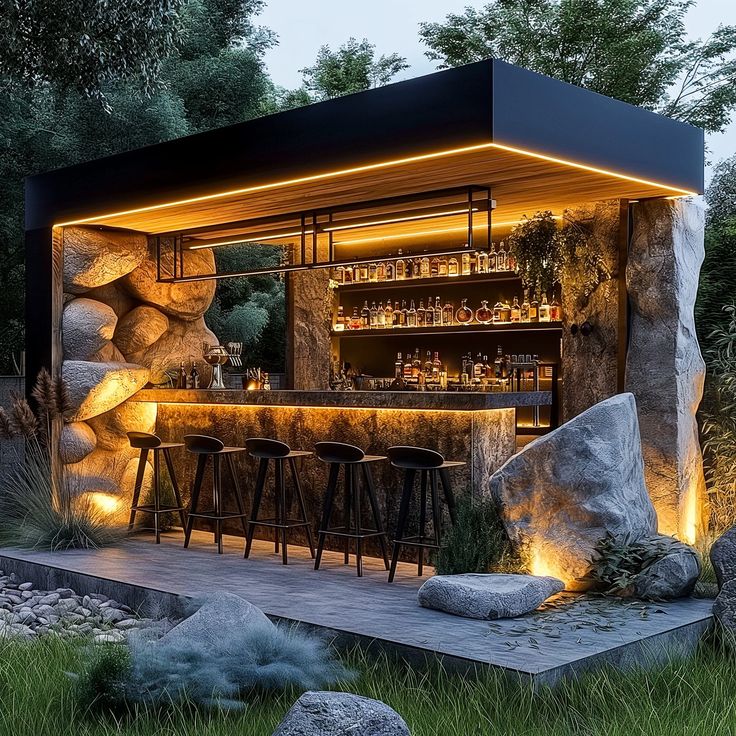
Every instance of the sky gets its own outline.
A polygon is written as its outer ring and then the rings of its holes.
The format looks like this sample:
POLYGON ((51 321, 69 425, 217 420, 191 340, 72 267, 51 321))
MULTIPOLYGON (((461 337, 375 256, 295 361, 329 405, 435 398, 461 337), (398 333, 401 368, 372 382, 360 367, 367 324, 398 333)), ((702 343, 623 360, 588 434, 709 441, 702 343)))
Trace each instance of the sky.
MULTIPOLYGON (((318 50, 324 43, 335 49, 351 36, 359 39, 366 38, 375 45, 379 54, 397 52, 406 58, 410 66, 397 80, 430 73, 435 70, 435 63, 427 59, 418 37, 418 24, 422 21, 440 21, 449 13, 462 11, 468 5, 481 8, 483 0, 362 0, 267 0, 267 5, 257 22, 277 32, 280 44, 267 53, 266 64, 275 83, 288 88, 298 87, 301 83, 300 69, 313 64, 318 50)), ((691 38, 706 37, 719 23, 736 25, 736 0, 698 0, 697 5, 689 11, 686 24, 691 38)), ((711 162, 716 162, 736 152, 736 114, 726 133, 707 136, 708 157, 711 162)))

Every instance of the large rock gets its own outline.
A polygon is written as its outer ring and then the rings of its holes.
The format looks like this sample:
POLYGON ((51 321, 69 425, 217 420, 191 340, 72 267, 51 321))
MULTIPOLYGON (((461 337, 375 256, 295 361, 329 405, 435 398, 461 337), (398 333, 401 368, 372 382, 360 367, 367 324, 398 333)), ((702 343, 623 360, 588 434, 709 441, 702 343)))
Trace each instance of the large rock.
POLYGON ((120 319, 114 334, 114 342, 123 354, 131 354, 144 349, 156 342, 168 329, 170 320, 160 311, 154 307, 142 305, 133 309, 120 319))
POLYGON ((126 358, 125 357, 113 342, 108 342, 104 347, 90 356, 88 360, 95 362, 112 363, 126 363, 126 358))
POLYGON ((100 302, 86 298, 76 298, 66 304, 62 314, 62 340, 64 357, 68 360, 86 360, 109 343, 113 336, 117 322, 117 317, 114 311, 108 306, 100 302))
POLYGON ((68 421, 79 421, 100 415, 116 407, 146 385, 150 374, 148 369, 140 365, 125 363, 101 363, 85 361, 64 361, 62 367, 62 376, 68 387, 73 411, 68 421))
POLYGON ((702 207, 688 200, 644 200, 635 205, 633 233, 629 249, 626 278, 631 314, 626 365, 625 389, 635 394, 639 416, 646 481, 658 515, 660 532, 675 535, 688 542, 694 541, 701 519, 706 494, 696 416, 703 390, 705 367, 697 341, 693 310, 697 293, 700 267, 704 257, 704 220, 702 207))
POLYGON ((436 576, 429 578, 418 591, 418 600, 421 606, 469 618, 493 620, 521 616, 534 610, 551 596, 562 591, 565 587, 563 581, 553 577, 516 574, 484 574, 468 573, 466 574, 436 576))
POLYGON ((635 401, 631 394, 620 394, 593 406, 557 429, 535 440, 511 458, 491 476, 490 487, 509 537, 516 545, 530 555, 533 573, 549 574, 564 580, 569 590, 584 590, 591 584, 580 580, 589 572, 596 547, 609 534, 618 539, 633 539, 656 534, 656 515, 645 485, 635 401))
POLYGON ((635 597, 652 600, 668 600, 688 596, 693 590, 700 574, 700 564, 695 550, 671 537, 657 535, 655 541, 666 546, 668 551, 665 555, 643 570, 636 578, 634 585, 635 597))
POLYGON ((122 482, 130 463, 137 463, 137 451, 123 448, 115 451, 97 448, 78 463, 70 464, 65 466, 65 485, 71 496, 78 497, 87 493, 102 493, 118 495, 129 494, 133 487, 133 482, 124 488, 122 482))
POLYGON ((732 647, 736 646, 736 578, 725 581, 716 598, 713 608, 713 615, 726 642, 732 647))
POLYGON ((719 589, 729 581, 736 579, 736 526, 734 526, 719 537, 712 546, 710 552, 710 557, 716 576, 719 589))
POLYGON ((64 290, 71 293, 78 294, 114 281, 132 271, 143 261, 148 251, 148 243, 146 234, 129 231, 92 227, 71 226, 64 228, 63 243, 63 264, 64 290))
POLYGON ((198 362, 201 386, 206 387, 209 383, 211 376, 211 367, 203 361, 203 343, 216 344, 220 341, 206 325, 202 317, 193 321, 186 321, 170 318, 168 331, 155 342, 144 350, 128 354, 127 358, 131 361, 148 367, 151 373, 150 379, 153 384, 165 384, 169 379, 167 372, 176 373, 182 360, 188 368, 191 360, 198 362))
POLYGON ((124 288, 121 283, 117 281, 93 289, 85 293, 86 297, 94 299, 110 306, 119 318, 123 316, 132 309, 139 304, 124 288))
POLYGON ((398 713, 382 702, 349 693, 324 691, 303 693, 289 711, 272 736, 409 736, 410 732, 407 725, 398 713))
POLYGON ((97 439, 95 434, 91 427, 85 422, 73 422, 64 425, 62 429, 59 444, 59 454, 61 462, 65 464, 76 463, 80 462, 90 454, 96 447, 97 443, 97 439))
MULTIPOLYGON (((157 266, 155 254, 152 250, 141 265, 125 277, 122 282, 130 294, 144 302, 157 307, 170 316, 186 320, 195 320, 203 315, 212 302, 215 294, 216 281, 209 280, 175 283, 176 284, 157 282, 157 266)), ((202 250, 187 251, 185 258, 186 275, 196 276, 216 272, 214 255, 211 249, 202 250)), ((172 270, 172 259, 169 253, 162 256, 162 269, 169 274, 172 270)))
POLYGON ((96 434, 98 447, 105 449, 114 450, 129 446, 127 432, 132 431, 155 433, 157 410, 157 404, 152 402, 126 401, 111 410, 88 420, 89 424, 96 434))

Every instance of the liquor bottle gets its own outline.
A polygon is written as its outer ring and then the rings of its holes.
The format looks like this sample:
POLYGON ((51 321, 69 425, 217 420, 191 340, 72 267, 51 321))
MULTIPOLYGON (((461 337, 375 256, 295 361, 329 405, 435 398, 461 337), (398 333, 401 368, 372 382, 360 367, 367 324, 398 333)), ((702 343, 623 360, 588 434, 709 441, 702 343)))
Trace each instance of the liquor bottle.
POLYGON ((532 297, 530 308, 529 312, 530 322, 537 322, 539 318, 539 303, 535 293, 532 297))
POLYGON ((543 293, 542 298, 541 304, 539 306, 539 322, 550 322, 550 306, 548 302, 546 293, 543 293))
POLYGON ((368 266, 368 279, 371 283, 377 281, 377 263, 370 263, 368 266))
POLYGON ((420 303, 418 308, 416 311, 416 327, 425 327, 425 319, 426 313, 424 305, 423 299, 420 299, 420 303))
POLYGON ((418 378, 422 367, 419 348, 417 347, 415 350, 414 356, 412 360, 411 372, 412 378, 418 378))
POLYGON ((469 268, 471 274, 478 273, 477 268, 477 255, 475 251, 470 251, 470 259, 469 268))
POLYGON ((454 318, 454 306, 451 302, 447 301, 443 308, 442 322, 443 326, 448 326, 453 324, 454 318))
POLYGON ((361 310, 360 316, 361 320, 361 327, 366 328, 370 327, 370 312, 367 299, 361 310))
POLYGON ((360 281, 360 267, 357 263, 352 267, 353 275, 353 282, 355 283, 359 283, 360 281))
POLYGON ((507 300, 502 299, 502 308, 501 321, 504 323, 511 323, 511 307, 507 300))
POLYGON ((556 322, 561 321, 562 317, 561 306, 554 295, 552 301, 550 305, 550 321, 556 322))
POLYGON ((437 296, 435 300, 434 309, 434 326, 441 326, 443 323, 443 312, 439 296, 437 296))
POLYGON ((430 277, 437 277, 439 274, 439 260, 436 256, 431 259, 430 264, 430 277))
POLYGON ((381 301, 378 308, 377 313, 377 327, 382 328, 386 327, 385 315, 385 311, 383 306, 383 302, 381 301))
MULTIPOLYGON (((395 276, 396 280, 404 280, 406 277, 406 262, 401 258, 395 262, 395 276)), ((399 255, 401 255, 401 249, 399 249, 399 255)))
POLYGON ((377 263, 377 281, 386 281, 386 263, 382 261, 377 263))
POLYGON ((485 372, 484 365, 481 353, 479 352, 473 367, 473 378, 478 379, 482 378, 485 372))
POLYGON ((505 249, 504 241, 501 241, 498 252, 497 257, 497 271, 508 271, 508 266, 507 253, 505 249))
POLYGON ((426 256, 421 259, 420 264, 420 272, 419 274, 421 278, 429 278, 431 274, 431 266, 430 259, 426 256))
POLYGON ((507 256, 507 270, 515 273, 517 266, 517 261, 515 252, 513 249, 509 249, 507 256))
POLYGON ((396 265, 394 261, 387 261, 385 265, 385 280, 389 281, 393 281, 395 277, 395 265, 396 265))
POLYGON ((367 321, 364 325, 364 320, 359 314, 357 306, 354 305, 352 315, 348 324, 348 329, 360 329, 367 326, 367 321))
POLYGON ((414 302, 415 301, 411 300, 409 308, 407 312, 407 318, 406 323, 407 327, 417 327, 417 314, 414 302))
POLYGON ((461 384, 468 384, 472 376, 473 368, 473 363, 472 358, 470 354, 462 355, 461 366, 461 384))
POLYGON ((424 321, 425 327, 434 327, 434 310, 432 304, 432 300, 430 296, 427 301, 427 307, 425 311, 424 321))
POLYGON ((457 276, 459 272, 458 269, 458 262, 456 257, 450 257, 448 261, 448 276, 452 277, 457 276))
POLYGON ((438 276, 443 277, 448 276, 448 261, 447 257, 443 256, 439 258, 438 267, 438 276))
POLYGON ((489 259, 488 272, 496 272, 498 269, 498 258, 495 246, 492 242, 489 255, 489 259))
POLYGON ((370 308, 369 313, 369 327, 374 329, 377 325, 377 309, 375 301, 373 301, 370 308))
POLYGON ((432 353, 428 350, 426 353, 426 359, 423 367, 423 371, 426 377, 431 380, 432 376, 433 368, 432 353))
POLYGON ((464 252, 461 256, 461 275, 470 275, 471 271, 471 265, 470 253, 464 252))
POLYGON ((407 352, 405 361, 403 367, 403 377, 406 379, 411 378, 412 374, 412 361, 411 354, 407 352))
POLYGON ((483 356, 486 364, 485 367, 485 378, 490 380, 495 378, 495 367, 493 363, 489 363, 487 356, 483 356))
POLYGON ((472 322, 473 316, 473 311, 467 305, 467 299, 463 298, 461 301, 461 306, 457 311, 455 317, 456 321, 463 326, 472 322))
POLYGON ((489 374, 490 367, 487 355, 483 355, 483 372, 481 378, 486 378, 490 377, 489 374))
POLYGON ((404 326, 405 322, 405 316, 399 304, 397 299, 394 304, 393 323, 395 327, 400 327, 404 326))
POLYGON ((185 389, 187 386, 187 372, 185 366, 184 361, 181 361, 177 380, 177 388, 181 389, 185 389))
POLYGON ((384 319, 385 317, 385 326, 388 328, 392 328, 394 325, 394 308, 390 299, 388 299, 386 303, 385 311, 384 319))
POLYGON ((489 255, 486 251, 482 250, 477 253, 476 263, 477 271, 479 273, 487 273, 489 269, 489 255))
POLYGON ((340 304, 337 309, 336 324, 336 328, 339 330, 344 329, 345 326, 344 307, 340 304))
POLYGON ((488 306, 488 300, 481 300, 481 306, 476 310, 475 317, 476 321, 482 324, 490 324, 493 320, 493 312, 488 306))
POLYGON ((511 306, 510 317, 510 321, 513 323, 519 323, 521 320, 521 308, 519 304, 518 297, 514 296, 513 302, 511 306))
POLYGON ((417 256, 414 260, 413 268, 413 272, 414 278, 418 278, 422 276, 422 259, 417 256))
POLYGON ((493 311, 493 322, 498 323, 502 322, 502 315, 503 305, 500 300, 495 303, 493 311))
POLYGON ((528 323, 530 320, 530 305, 528 295, 528 289, 524 289, 524 298, 523 302, 521 306, 521 315, 520 315, 522 323, 528 323))
POLYGON ((358 265, 359 273, 360 278, 358 279, 362 282, 368 281, 369 277, 368 272, 368 265, 364 263, 358 265))
POLYGON ((404 327, 408 327, 408 311, 405 300, 402 300, 401 315, 400 322, 400 326, 404 327))
POLYGON ((495 376, 497 380, 501 380, 504 376, 503 375, 504 371, 503 360, 503 350, 501 345, 497 345, 497 354, 495 360, 494 359, 495 376))
POLYGON ((339 285, 344 283, 345 270, 344 266, 340 265, 335 269, 333 271, 332 277, 339 285))
POLYGON ((353 282, 353 268, 350 266, 345 266, 343 273, 343 282, 347 284, 353 282))
POLYGON ((190 385, 192 389, 200 389, 200 376, 199 371, 197 366, 197 362, 193 362, 190 374, 190 385))
POLYGON ((438 351, 434 351, 432 373, 433 380, 438 380, 442 369, 442 365, 440 360, 438 351))
POLYGON ((405 261, 405 271, 406 279, 412 279, 414 276, 414 260, 408 257, 405 261))
POLYGON ((403 368, 404 364, 402 358, 402 353, 398 352, 396 361, 395 362, 395 378, 400 378, 403 374, 403 368))

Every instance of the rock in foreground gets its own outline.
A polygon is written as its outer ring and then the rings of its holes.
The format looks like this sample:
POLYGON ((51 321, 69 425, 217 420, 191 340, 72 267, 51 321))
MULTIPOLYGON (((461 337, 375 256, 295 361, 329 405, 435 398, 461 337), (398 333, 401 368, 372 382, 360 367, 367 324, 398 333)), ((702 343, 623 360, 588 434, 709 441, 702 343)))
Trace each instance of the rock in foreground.
POLYGON ((725 581, 714 603, 713 610, 714 617, 720 628, 726 643, 732 646, 736 643, 736 579, 732 579, 725 581))
POLYGON ((595 405, 555 430, 531 443, 511 458, 491 477, 490 488, 509 536, 514 544, 531 550, 533 556, 545 561, 545 567, 564 580, 569 590, 585 590, 590 584, 580 580, 589 572, 596 547, 608 533, 616 539, 633 539, 656 534, 656 515, 645 485, 638 422, 634 397, 630 394, 620 394, 595 405))
POLYGON ((409 736, 410 732, 404 720, 392 709, 382 702, 347 693, 318 691, 304 693, 290 709, 272 736, 409 736))
POLYGON ((418 592, 418 600, 421 606, 442 611, 464 617, 491 620, 521 616, 534 610, 551 596, 562 591, 564 587, 563 581, 553 577, 538 576, 518 574, 483 574, 469 573, 465 574, 430 577, 421 587, 418 592))
POLYGON ((668 600, 687 596, 692 592, 700 574, 700 564, 695 550, 683 543, 670 537, 658 535, 654 538, 667 546, 667 553, 637 575, 634 587, 636 597, 651 600, 668 600))
POLYGON ((736 579, 736 526, 734 526, 719 537, 712 546, 710 552, 710 557, 716 576, 719 589, 729 581, 736 579))

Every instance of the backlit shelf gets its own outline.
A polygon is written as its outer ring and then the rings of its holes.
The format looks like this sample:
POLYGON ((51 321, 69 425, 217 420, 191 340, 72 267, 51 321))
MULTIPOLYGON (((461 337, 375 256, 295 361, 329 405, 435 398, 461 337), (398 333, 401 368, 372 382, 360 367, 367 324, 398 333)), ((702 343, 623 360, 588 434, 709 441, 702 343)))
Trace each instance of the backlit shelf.
POLYGON ((496 282, 518 281, 520 278, 518 274, 512 271, 500 271, 488 273, 453 276, 447 276, 424 278, 417 278, 398 280, 368 281, 356 283, 338 284, 338 291, 354 292, 371 291, 379 289, 410 288, 417 288, 431 286, 450 286, 458 284, 470 284, 496 282))
POLYGON ((562 330, 562 322, 535 322, 533 323, 477 324, 461 325, 453 325, 437 327, 385 328, 374 328, 355 330, 332 331, 331 335, 338 338, 369 337, 398 337, 410 335, 430 335, 453 334, 486 333, 532 332, 539 331, 562 330))

